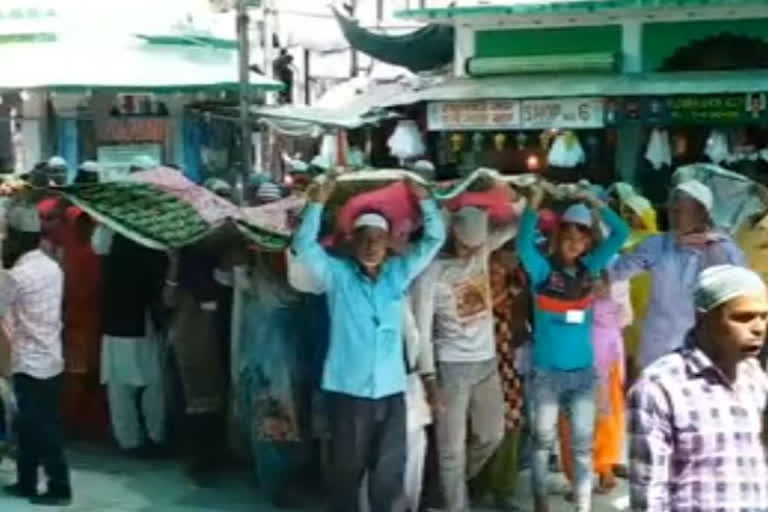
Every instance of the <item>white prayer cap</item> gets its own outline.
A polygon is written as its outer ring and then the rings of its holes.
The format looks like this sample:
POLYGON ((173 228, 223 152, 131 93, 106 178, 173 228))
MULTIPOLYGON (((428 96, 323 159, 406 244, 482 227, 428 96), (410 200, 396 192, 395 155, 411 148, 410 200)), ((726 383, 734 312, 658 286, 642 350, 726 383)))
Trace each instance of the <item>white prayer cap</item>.
POLYGON ((89 160, 85 161, 80 165, 79 170, 88 173, 100 174, 102 170, 100 165, 94 161, 89 160))
POLYGON ((130 167, 142 170, 150 170, 158 167, 158 163, 151 157, 146 155, 139 155, 134 158, 131 162, 130 167))
POLYGON ((589 228, 593 228, 593 216, 591 211, 588 207, 581 203, 577 203, 572 205, 566 210, 561 219, 561 222, 583 226, 589 228))
POLYGON ((488 233, 488 215, 485 210, 475 207, 464 207, 452 215, 452 230, 456 237, 464 244, 469 247, 478 247, 482 245, 487 241, 488 233))
POLYGON ((18 203, 11 206, 8 210, 6 219, 6 223, 8 227, 17 231, 28 233, 39 233, 41 229, 39 213, 36 207, 32 205, 24 203, 18 203))
POLYGON ((47 166, 50 168, 67 168, 68 166, 66 160, 60 156, 52 156, 48 161, 47 166))
POLYGON ((759 275, 747 268, 731 265, 720 265, 707 268, 700 273, 694 293, 694 302, 697 309, 700 313, 706 313, 731 300, 743 296, 762 296, 767 293, 765 283, 759 275))
POLYGON ((390 228, 388 220, 382 215, 375 213, 368 213, 358 216, 354 223, 354 230, 367 227, 378 228, 388 232, 390 228))
POLYGON ((682 192, 704 206, 707 212, 710 213, 713 206, 713 195, 709 187, 696 180, 688 180, 678 184, 674 189, 673 194, 682 192))

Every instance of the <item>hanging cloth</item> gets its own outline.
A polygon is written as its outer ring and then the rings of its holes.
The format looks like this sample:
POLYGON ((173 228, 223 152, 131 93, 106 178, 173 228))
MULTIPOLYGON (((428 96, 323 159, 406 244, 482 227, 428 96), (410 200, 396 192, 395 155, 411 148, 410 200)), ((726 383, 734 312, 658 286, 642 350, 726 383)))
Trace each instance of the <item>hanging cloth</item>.
POLYGON ((645 159, 648 160, 656 171, 660 170, 666 166, 671 166, 672 162, 672 156, 669 135, 667 130, 653 128, 645 155, 645 159))
POLYGON ((730 155, 729 143, 726 134, 718 130, 713 130, 706 143, 705 151, 705 155, 709 157, 712 162, 719 165, 721 163, 729 159, 730 155))
POLYGON ((422 135, 414 120, 400 120, 387 142, 391 155, 402 161, 424 155, 426 150, 422 135))
POLYGON ((557 136, 549 152, 548 159, 551 166, 566 168, 574 168, 586 161, 586 155, 576 135, 572 132, 566 132, 557 136))

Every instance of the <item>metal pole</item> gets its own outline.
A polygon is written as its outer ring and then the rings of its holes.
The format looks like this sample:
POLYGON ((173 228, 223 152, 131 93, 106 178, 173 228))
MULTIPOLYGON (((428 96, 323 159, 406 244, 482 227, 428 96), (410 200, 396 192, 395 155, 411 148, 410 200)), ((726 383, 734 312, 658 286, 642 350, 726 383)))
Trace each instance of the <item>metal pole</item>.
MULTIPOLYGON (((249 122, 250 76, 249 18, 247 8, 247 0, 237 0, 237 29, 239 45, 240 98, 241 147, 241 174, 242 186, 241 190, 245 190, 248 184, 249 178, 253 168, 252 141, 251 127, 249 122)), ((242 193, 238 199, 243 202, 244 198, 242 193)))
POLYGON ((304 87, 305 105, 310 106, 312 101, 311 94, 311 57, 310 50, 305 48, 304 51, 304 87))

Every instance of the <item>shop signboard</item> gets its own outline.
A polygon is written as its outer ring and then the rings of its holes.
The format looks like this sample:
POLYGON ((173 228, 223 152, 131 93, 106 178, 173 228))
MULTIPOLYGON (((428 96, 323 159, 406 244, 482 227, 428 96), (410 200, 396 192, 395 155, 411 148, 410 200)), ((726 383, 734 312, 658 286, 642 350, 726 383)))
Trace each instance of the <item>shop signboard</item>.
POLYGON ((95 124, 96 137, 99 141, 121 143, 153 142, 164 143, 168 140, 171 132, 170 123, 167 118, 110 118, 102 120, 98 120, 95 124))
POLYGON ((605 122, 609 125, 632 123, 677 125, 745 123, 768 119, 766 93, 752 93, 750 94, 713 95, 695 95, 649 98, 625 98, 608 100, 606 105, 605 122))
POLYGON ((457 101, 435 102, 429 103, 427 107, 427 118, 428 130, 433 131, 496 130, 517 129, 520 124, 520 102, 516 100, 479 100, 477 101, 457 101))
POLYGON ((97 152, 97 159, 104 172, 103 179, 110 180, 118 179, 122 176, 127 175, 131 164, 137 157, 146 156, 157 162, 163 162, 163 147, 159 144, 122 144, 118 145, 103 145, 98 147, 97 152))
POLYGON ((604 100, 600 98, 562 98, 558 99, 536 100, 522 101, 520 118, 521 122, 520 128, 532 130, 559 129, 595 129, 604 127, 604 100))

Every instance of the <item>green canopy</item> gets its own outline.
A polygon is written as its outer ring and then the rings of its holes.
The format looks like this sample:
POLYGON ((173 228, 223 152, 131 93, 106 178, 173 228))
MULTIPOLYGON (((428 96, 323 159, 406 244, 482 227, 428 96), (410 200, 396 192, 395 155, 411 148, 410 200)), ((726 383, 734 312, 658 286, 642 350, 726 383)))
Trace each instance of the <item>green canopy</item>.
POLYGON ((441 67, 453 61, 454 38, 454 27, 435 25, 429 25, 408 34, 395 36, 375 33, 360 27, 357 21, 343 15, 335 8, 334 14, 347 40, 353 48, 381 61, 406 68, 413 72, 426 71, 441 67))

